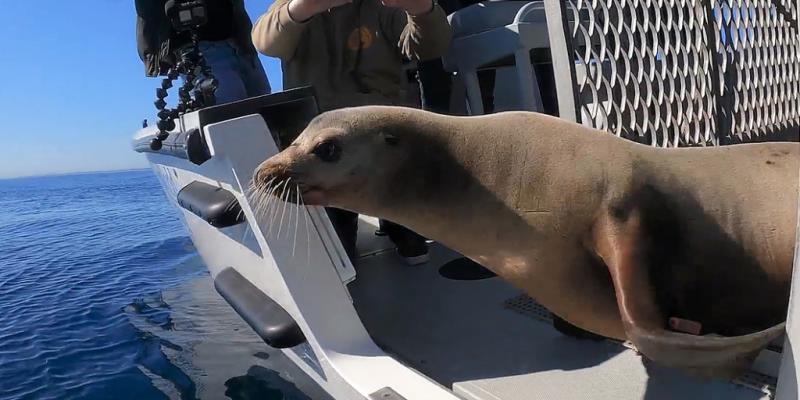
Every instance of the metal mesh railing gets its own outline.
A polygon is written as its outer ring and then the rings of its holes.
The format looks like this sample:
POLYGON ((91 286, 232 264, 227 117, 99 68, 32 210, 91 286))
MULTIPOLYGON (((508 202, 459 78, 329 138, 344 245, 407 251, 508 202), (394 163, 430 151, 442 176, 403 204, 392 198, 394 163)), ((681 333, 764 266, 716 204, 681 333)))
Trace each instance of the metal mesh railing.
POLYGON ((788 1, 752 0, 712 0, 717 38, 717 53, 721 59, 719 72, 721 83, 720 96, 724 102, 720 104, 721 111, 725 115, 726 131, 739 140, 750 140, 792 127, 800 127, 800 39, 797 27, 797 7, 788 1))
POLYGON ((791 0, 566 0, 566 19, 571 21, 566 31, 566 39, 575 57, 573 81, 577 116, 582 122, 632 140, 663 147, 697 145, 714 145, 734 142, 768 140, 772 137, 800 127, 800 31, 798 27, 798 6, 791 0))

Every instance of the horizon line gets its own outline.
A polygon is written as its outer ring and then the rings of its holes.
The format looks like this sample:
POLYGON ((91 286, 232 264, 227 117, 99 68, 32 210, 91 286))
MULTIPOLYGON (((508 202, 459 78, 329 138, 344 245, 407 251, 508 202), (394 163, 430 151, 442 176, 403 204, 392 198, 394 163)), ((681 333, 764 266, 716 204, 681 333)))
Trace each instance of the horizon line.
POLYGON ((136 167, 132 168, 107 169, 95 170, 89 170, 71 171, 61 172, 41 173, 37 173, 28 175, 10 176, 6 177, 0 176, 0 181, 30 178, 37 178, 52 177, 76 175, 80 175, 98 173, 111 173, 128 172, 148 170, 152 168, 149 167, 136 167))

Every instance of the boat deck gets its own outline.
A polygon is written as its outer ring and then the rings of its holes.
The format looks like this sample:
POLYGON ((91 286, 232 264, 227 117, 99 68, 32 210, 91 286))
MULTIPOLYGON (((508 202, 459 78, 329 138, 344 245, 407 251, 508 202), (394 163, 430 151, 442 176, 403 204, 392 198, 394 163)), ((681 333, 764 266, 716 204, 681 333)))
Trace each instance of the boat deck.
POLYGON ((356 268, 358 278, 348 286, 361 319, 376 343, 399 360, 469 400, 596 399, 632 400, 637 399, 710 399, 743 400, 768 399, 774 390, 775 378, 753 372, 736 382, 694 379, 675 370, 644 363, 636 353, 618 342, 579 340, 564 336, 552 327, 546 310, 497 277, 478 280, 454 280, 443 277, 438 270, 461 255, 434 243, 431 248, 431 262, 418 266, 408 266, 402 263, 387 238, 374 236, 377 220, 362 217, 359 236, 359 259, 356 268))

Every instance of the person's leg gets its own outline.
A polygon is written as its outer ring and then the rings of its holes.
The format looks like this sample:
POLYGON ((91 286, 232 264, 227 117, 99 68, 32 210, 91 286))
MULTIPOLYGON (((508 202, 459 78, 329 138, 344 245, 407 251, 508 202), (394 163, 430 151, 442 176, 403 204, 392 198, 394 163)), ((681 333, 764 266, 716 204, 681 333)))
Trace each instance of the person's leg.
POLYGON ((380 219, 380 229, 388 235, 390 239, 397 247, 398 254, 402 257, 407 264, 412 265, 416 265, 424 263, 429 260, 428 247, 427 243, 424 237, 400 225, 387 220, 380 219))
POLYGON ((351 262, 355 262, 357 255, 357 249, 356 245, 358 225, 358 214, 345 210, 333 208, 326 208, 327 214, 351 262))
POLYGON ((479 70, 477 73, 484 110, 484 114, 489 114, 493 113, 495 109, 494 102, 494 94, 496 74, 496 70, 492 69, 488 69, 486 70, 479 70))
POLYGON ((217 104, 221 104, 240 100, 247 97, 247 92, 239 71, 237 56, 233 48, 225 41, 217 42, 200 42, 199 47, 213 76, 217 79, 218 84, 215 94, 217 104))
POLYGON ((271 88, 268 79, 261 62, 257 54, 246 54, 237 48, 237 55, 239 59, 239 66, 242 78, 248 97, 264 95, 271 93, 271 88))
MULTIPOLYGON (((429 61, 422 61, 418 63, 418 74, 421 91, 422 103, 422 109, 442 114, 450 114, 450 100, 452 88, 452 75, 444 70, 441 58, 437 58, 429 61)), ((439 0, 438 4, 448 15, 464 7, 461 1, 457 0, 439 0)))
MULTIPOLYGON (((465 3, 459 0, 439 0, 438 3, 443 10, 448 15, 462 8, 466 7, 465 3)), ((465 2, 469 3, 469 1, 465 2)))
POLYGON ((418 73, 422 96, 422 109, 442 114, 449 114, 450 99, 452 80, 452 76, 444 70, 441 59, 435 59, 418 63, 418 73))

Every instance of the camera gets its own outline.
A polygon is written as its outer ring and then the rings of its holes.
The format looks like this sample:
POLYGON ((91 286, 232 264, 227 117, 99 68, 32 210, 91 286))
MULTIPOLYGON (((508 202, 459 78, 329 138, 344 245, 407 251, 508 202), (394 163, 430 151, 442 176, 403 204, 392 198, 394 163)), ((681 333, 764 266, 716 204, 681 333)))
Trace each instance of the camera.
POLYGON ((157 100, 153 103, 158 111, 158 135, 151 140, 150 147, 153 151, 161 150, 164 141, 169 137, 169 132, 175 128, 174 119, 181 113, 211 105, 216 104, 215 93, 218 84, 198 47, 198 28, 207 23, 208 17, 205 2, 201 0, 169 0, 165 3, 164 10, 174 30, 179 33, 188 33, 191 38, 190 42, 174 50, 175 54, 179 57, 179 61, 172 66, 163 80, 161 87, 156 90, 157 100), (173 109, 168 109, 165 99, 168 95, 167 91, 172 85, 172 81, 177 79, 179 75, 184 75, 184 83, 178 92, 178 106, 173 109))
POLYGON ((195 29, 205 24, 208 18, 204 1, 202 0, 170 0, 165 3, 165 12, 175 30, 179 32, 188 31, 195 29))

